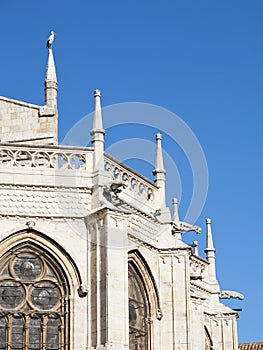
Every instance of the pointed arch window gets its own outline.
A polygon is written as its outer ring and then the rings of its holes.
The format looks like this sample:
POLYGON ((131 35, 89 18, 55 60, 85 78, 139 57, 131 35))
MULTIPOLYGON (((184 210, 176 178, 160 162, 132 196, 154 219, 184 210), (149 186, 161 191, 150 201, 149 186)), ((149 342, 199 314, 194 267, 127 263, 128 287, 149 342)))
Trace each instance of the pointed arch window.
POLYGON ((206 327, 205 328, 205 350, 212 350, 213 348, 213 346, 211 338, 209 333, 206 327))
POLYGON ((19 350, 23 349, 34 350, 49 350, 68 349, 67 341, 68 337, 67 331, 68 327, 69 308, 68 301, 68 284, 61 268, 46 253, 31 245, 17 247, 3 256, 0 261, 0 350, 19 350))
POLYGON ((129 281, 129 350, 148 350, 150 345, 150 339, 149 335, 150 331, 150 322, 149 304, 145 287, 142 279, 136 267, 131 263, 129 263, 128 273, 129 281))

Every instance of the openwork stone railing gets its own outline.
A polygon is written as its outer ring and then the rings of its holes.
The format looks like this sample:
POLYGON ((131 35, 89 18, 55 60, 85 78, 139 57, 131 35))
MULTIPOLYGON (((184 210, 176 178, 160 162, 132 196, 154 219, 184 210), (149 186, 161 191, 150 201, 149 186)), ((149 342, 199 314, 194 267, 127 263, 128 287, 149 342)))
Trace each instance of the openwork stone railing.
MULTIPOLYGON (((0 168, 16 167, 21 168, 42 168, 65 169, 89 171, 92 172, 92 155, 93 149, 89 148, 74 147, 68 146, 43 146, 3 143, 0 146, 0 168)), ((109 172, 112 180, 121 181, 124 185, 126 189, 131 191, 142 198, 150 201, 154 199, 154 194, 158 188, 149 180, 115 159, 108 155, 105 155, 105 171, 109 172)))
POLYGON ((154 194, 158 188, 149 180, 123 164, 117 161, 109 155, 105 155, 105 170, 110 173, 112 180, 119 181, 123 183, 126 188, 140 196, 145 199, 149 200, 153 200, 154 194))
POLYGON ((89 152, 92 152, 92 150, 80 148, 64 146, 45 146, 45 148, 41 147, 26 145, 20 145, 0 144, 0 167, 5 167, 46 168, 62 169, 83 170, 91 170, 92 164, 88 164, 87 157, 89 152))
POLYGON ((190 275, 197 277, 201 277, 201 279, 205 279, 207 277, 208 269, 207 271, 208 266, 208 262, 207 262, 201 258, 197 257, 192 255, 190 259, 190 275))

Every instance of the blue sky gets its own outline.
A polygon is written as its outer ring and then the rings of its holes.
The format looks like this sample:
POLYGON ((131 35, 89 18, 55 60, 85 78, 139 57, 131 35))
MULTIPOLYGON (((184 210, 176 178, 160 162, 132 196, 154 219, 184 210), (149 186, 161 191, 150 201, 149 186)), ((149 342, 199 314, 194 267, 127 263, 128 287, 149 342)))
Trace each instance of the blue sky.
MULTIPOLYGON (((245 300, 230 302, 233 307, 242 309, 238 325, 240 342, 251 341, 263 341, 262 330, 263 303, 261 303, 263 283, 261 268, 262 264, 263 235, 260 218, 262 214, 262 163, 263 27, 263 4, 261 0, 220 0, 119 1, 37 1, 1 1, 0 8, 1 47, 0 68, 0 95, 43 105, 43 85, 47 55, 45 42, 52 28, 56 33, 54 52, 59 82, 59 113, 60 141, 77 121, 92 111, 94 88, 102 89, 102 101, 104 106, 125 102, 145 102, 166 108, 179 116, 193 131, 203 148, 209 171, 209 189, 206 202, 197 224, 204 226, 205 217, 212 217, 214 240, 217 251, 217 272, 222 289, 237 290, 245 295, 245 300)), ((173 158, 180 173, 183 188, 180 212, 183 217, 188 207, 193 185, 187 160, 181 149, 165 134, 163 140, 164 150, 173 158)), ((132 126, 112 129, 108 134, 107 145, 126 138, 154 139, 155 128, 132 126)), ((151 178, 151 166, 140 161, 127 162, 151 178)), ((205 238, 204 230, 201 236, 185 235, 186 241, 200 240, 200 252, 204 247, 205 238)), ((177 184, 168 196, 176 196, 177 184)))

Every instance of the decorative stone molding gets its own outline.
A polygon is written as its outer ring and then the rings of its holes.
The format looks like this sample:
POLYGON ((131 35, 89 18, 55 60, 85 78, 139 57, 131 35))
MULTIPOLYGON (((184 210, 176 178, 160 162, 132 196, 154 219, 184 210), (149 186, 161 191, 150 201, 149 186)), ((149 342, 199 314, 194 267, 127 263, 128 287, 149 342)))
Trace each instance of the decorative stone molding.
POLYGON ((159 307, 156 312, 156 316, 157 320, 161 320, 163 317, 163 313, 161 309, 159 307))
POLYGON ((156 240, 156 239, 160 233, 159 226, 159 224, 158 224, 152 220, 148 220, 147 218, 140 215, 132 214, 131 214, 129 218, 129 225, 128 234, 130 234, 139 238, 147 241, 151 241, 156 240))
POLYGON ((119 223, 126 220, 126 217, 123 216, 123 214, 111 213, 110 216, 111 220, 114 222, 115 226, 115 227, 119 227, 119 223))
POLYGON ((40 106, 39 112, 39 116, 42 117, 51 117, 55 115, 56 113, 56 112, 55 108, 48 106, 42 106, 41 108, 40 106))
POLYGON ((29 229, 31 229, 36 225, 35 221, 31 220, 26 222, 26 227, 27 225, 29 229))
POLYGON ((191 291, 198 292, 199 292, 208 296, 211 295, 211 291, 209 287, 210 286, 205 283, 200 281, 200 282, 196 280, 191 280, 191 291))
POLYGON ((82 298, 87 296, 89 289, 87 285, 80 285, 80 287, 78 289, 78 293, 79 297, 80 297, 82 298))
POLYGON ((209 319, 217 323, 221 321, 228 322, 228 323, 232 321, 232 320, 236 318, 237 313, 234 310, 233 313, 225 312, 227 313, 221 312, 219 312, 215 314, 212 314, 212 315, 207 312, 205 312, 209 319))

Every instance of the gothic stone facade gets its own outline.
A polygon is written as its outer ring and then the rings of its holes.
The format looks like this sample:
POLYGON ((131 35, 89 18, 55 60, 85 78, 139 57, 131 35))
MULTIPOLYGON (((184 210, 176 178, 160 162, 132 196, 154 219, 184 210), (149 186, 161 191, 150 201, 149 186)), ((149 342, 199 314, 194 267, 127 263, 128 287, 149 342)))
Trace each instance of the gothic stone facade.
POLYGON ((93 144, 91 148, 70 147, 57 145, 57 81, 52 51, 49 47, 45 89, 45 106, 39 106, 0 97, 1 139, 0 162, 0 201, 1 205, 0 224, 0 349, 87 350, 97 349, 126 350, 162 350, 166 349, 187 350, 237 350, 237 313, 220 302, 220 298, 241 296, 231 291, 221 291, 215 274, 215 252, 212 239, 211 220, 207 220, 207 238, 206 259, 199 257, 197 250, 184 243, 181 238, 182 231, 199 230, 179 220, 176 200, 174 200, 174 213, 170 214, 165 202, 165 174, 162 157, 161 134, 156 135, 156 159, 155 182, 150 181, 104 153, 104 139, 99 90, 95 91, 94 127, 91 132, 93 144))

